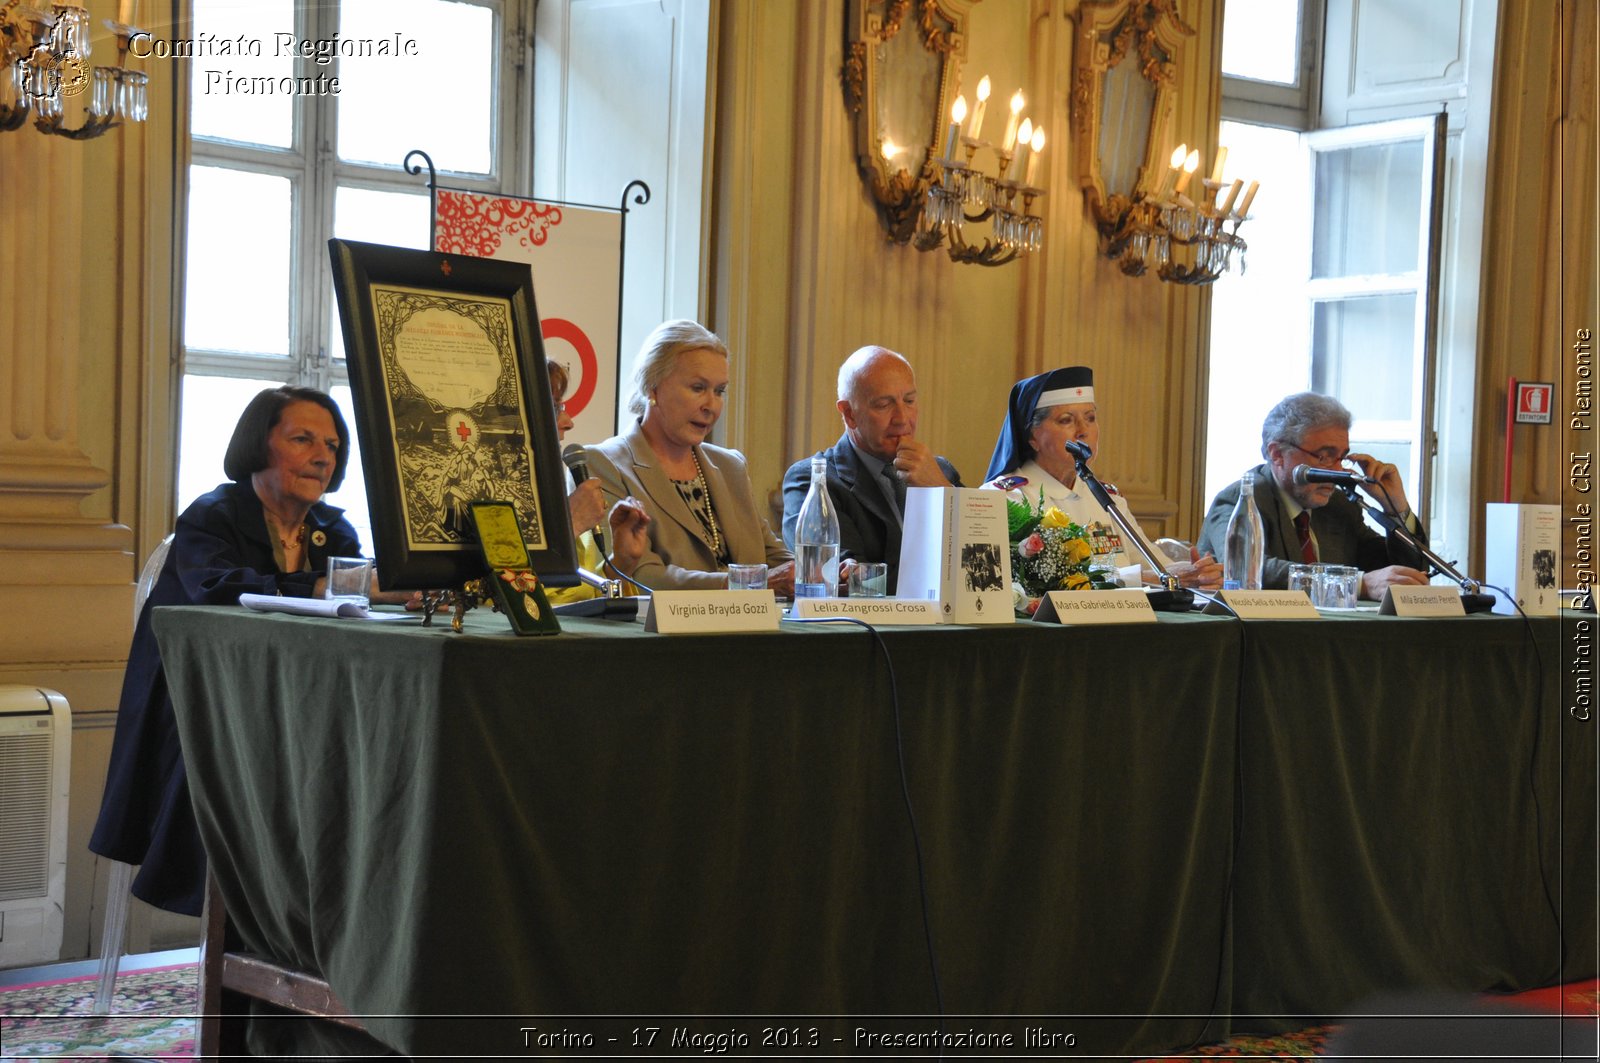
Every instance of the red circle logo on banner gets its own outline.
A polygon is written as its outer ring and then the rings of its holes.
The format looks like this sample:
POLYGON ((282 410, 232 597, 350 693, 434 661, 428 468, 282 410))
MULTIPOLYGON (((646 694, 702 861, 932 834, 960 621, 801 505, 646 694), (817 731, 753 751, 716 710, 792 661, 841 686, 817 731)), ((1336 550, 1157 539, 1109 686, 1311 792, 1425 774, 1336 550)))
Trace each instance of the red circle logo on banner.
POLYGON ((565 400, 567 414, 575 418, 587 405, 594 395, 598 373, 598 364, 594 346, 582 329, 575 323, 561 318, 546 318, 541 320, 541 333, 544 340, 560 339, 571 345, 577 353, 581 369, 581 379, 577 390, 565 400))

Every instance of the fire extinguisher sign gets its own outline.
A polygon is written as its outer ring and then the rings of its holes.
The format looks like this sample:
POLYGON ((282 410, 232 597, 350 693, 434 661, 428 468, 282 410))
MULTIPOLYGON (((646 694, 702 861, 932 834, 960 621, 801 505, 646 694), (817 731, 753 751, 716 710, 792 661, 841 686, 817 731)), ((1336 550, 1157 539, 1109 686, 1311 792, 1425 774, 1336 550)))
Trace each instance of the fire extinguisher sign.
POLYGON ((1540 424, 1551 424, 1552 417, 1553 384, 1548 382, 1517 382, 1515 419, 1517 423, 1540 424))

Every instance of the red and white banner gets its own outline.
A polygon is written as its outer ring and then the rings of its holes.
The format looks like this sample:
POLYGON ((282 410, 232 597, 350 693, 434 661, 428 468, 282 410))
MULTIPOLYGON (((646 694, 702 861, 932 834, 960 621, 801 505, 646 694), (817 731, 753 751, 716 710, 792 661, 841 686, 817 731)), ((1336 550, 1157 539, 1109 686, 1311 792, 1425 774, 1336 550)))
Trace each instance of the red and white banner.
POLYGON ((521 198, 439 189, 435 199, 434 250, 530 263, 547 358, 564 365, 569 376, 565 407, 575 423, 565 442, 596 443, 615 434, 618 387, 616 359, 621 268, 622 214, 615 210, 551 204, 521 198))

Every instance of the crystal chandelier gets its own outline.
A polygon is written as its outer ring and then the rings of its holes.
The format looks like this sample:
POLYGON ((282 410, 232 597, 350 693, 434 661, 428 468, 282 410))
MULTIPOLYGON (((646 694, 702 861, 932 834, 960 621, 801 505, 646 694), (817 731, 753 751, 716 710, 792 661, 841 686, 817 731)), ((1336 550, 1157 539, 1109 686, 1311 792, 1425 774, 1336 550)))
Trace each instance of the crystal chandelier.
POLYGON ((124 122, 143 122, 147 115, 147 74, 126 68, 131 40, 144 32, 131 24, 134 18, 131 0, 124 0, 119 21, 104 22, 115 36, 118 52, 116 66, 91 66, 90 17, 87 8, 57 3, 49 12, 25 6, 18 0, 4 0, 0 10, 0 131, 19 130, 31 116, 37 131, 79 140, 97 137, 124 122), (81 112, 81 123, 69 126, 68 119, 77 119, 81 112))

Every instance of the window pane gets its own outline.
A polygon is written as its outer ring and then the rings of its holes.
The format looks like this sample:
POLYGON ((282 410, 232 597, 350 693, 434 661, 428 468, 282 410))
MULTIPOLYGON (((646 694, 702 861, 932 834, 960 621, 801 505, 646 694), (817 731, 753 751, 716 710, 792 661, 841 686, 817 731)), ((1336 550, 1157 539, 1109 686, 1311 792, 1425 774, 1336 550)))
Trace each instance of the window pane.
POLYGON ((340 158, 400 168, 405 154, 413 148, 424 147, 441 170, 487 174, 492 172, 495 82, 499 62, 494 11, 487 7, 444 0, 348 0, 341 8, 340 38, 347 42, 415 43, 416 55, 340 56, 337 149, 340 158))
POLYGON ((226 168, 194 165, 190 173, 184 340, 186 347, 284 356, 288 353, 292 184, 287 178, 226 168))
POLYGON ((1406 273, 1418 269, 1423 156, 1423 143, 1419 139, 1314 153, 1315 205, 1312 276, 1325 277, 1406 273))
POLYGON ((372 534, 358 435, 356 430, 351 388, 347 385, 335 385, 328 390, 342 412, 351 434, 351 450, 343 481, 339 489, 328 496, 329 503, 343 509, 347 520, 354 526, 366 556, 375 556, 375 541, 372 534))
MULTIPOLYGON (((427 249, 429 237, 429 197, 425 194, 394 193, 340 186, 336 191, 333 235, 340 238, 417 249, 427 249)), ((330 334, 327 348, 333 358, 342 360, 345 356, 341 326, 330 282, 328 305, 330 309, 330 334)))
POLYGON ((1313 311, 1312 390, 1336 396, 1350 409, 1356 420, 1409 421, 1413 416, 1413 380, 1416 295, 1409 293, 1315 303, 1313 311))
POLYGON ((177 502, 180 513, 198 496, 227 481, 223 468, 224 454, 238 420, 249 401, 263 389, 281 386, 286 380, 252 379, 208 376, 186 373, 183 378, 180 400, 179 451, 177 502))
POLYGON ((293 141, 293 95, 279 91, 278 79, 295 75, 293 55, 276 55, 277 34, 295 31, 294 6, 289 0, 193 0, 195 39, 208 42, 207 50, 193 59, 192 70, 191 135, 289 148, 293 141))
POLYGON ((1293 86, 1298 83, 1301 0, 1228 0, 1224 9, 1224 27, 1222 66, 1224 75, 1293 86))
POLYGON ((1295 131, 1223 121, 1218 142, 1229 147, 1227 175, 1261 182, 1250 208, 1251 218, 1239 231, 1248 244, 1243 270, 1238 262, 1213 285, 1206 454, 1206 499, 1237 480, 1242 471, 1260 461, 1260 427, 1265 413, 1284 396, 1307 388, 1310 366, 1304 285, 1308 256, 1306 219, 1311 209, 1304 157, 1295 131))

